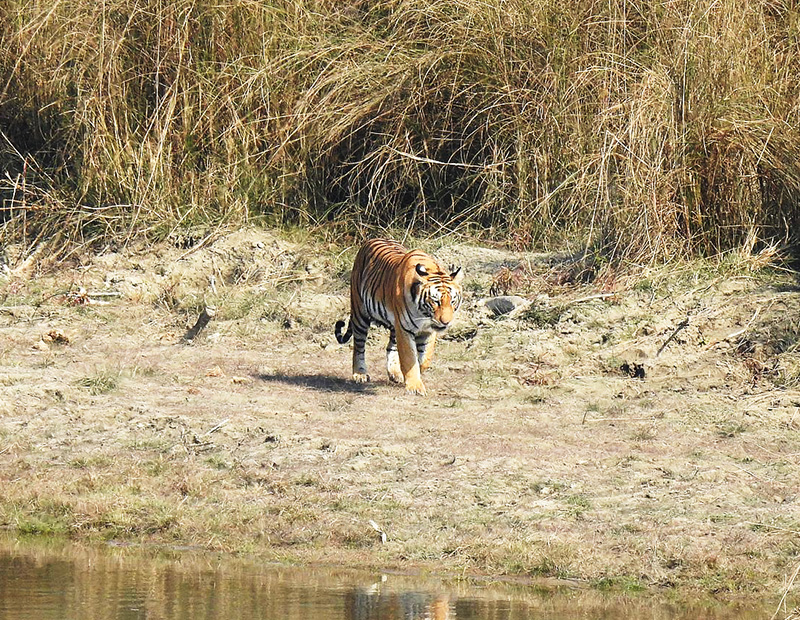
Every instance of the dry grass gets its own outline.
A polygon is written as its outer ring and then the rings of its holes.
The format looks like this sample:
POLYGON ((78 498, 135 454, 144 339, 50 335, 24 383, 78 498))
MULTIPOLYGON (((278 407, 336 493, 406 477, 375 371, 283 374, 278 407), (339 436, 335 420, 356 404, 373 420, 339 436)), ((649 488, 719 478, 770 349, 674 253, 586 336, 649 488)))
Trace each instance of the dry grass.
POLYGON ((23 241, 31 249, 41 240, 118 242, 143 233, 155 238, 195 223, 218 225, 256 220, 284 226, 299 224, 359 235, 386 227, 437 234, 446 231, 504 237, 517 246, 584 250, 646 262, 726 250, 748 239, 794 241, 800 183, 797 91, 798 8, 787 0, 759 3, 731 0, 687 3, 576 0, 572 2, 393 0, 389 2, 307 0, 289 3, 241 0, 159 3, 106 0, 102 3, 10 0, 0 10, 0 45, 9 52, 0 59, 0 218, 3 240, 23 241))

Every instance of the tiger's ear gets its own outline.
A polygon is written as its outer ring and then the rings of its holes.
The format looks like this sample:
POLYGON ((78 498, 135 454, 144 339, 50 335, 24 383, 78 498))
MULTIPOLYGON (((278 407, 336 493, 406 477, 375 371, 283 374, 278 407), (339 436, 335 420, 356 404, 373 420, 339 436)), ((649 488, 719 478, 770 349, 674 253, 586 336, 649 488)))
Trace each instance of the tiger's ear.
POLYGON ((415 268, 416 269, 416 273, 421 276, 426 276, 428 275, 428 271, 426 269, 422 264, 418 263, 415 268))
POLYGON ((454 283, 459 284, 463 279, 464 275, 464 271, 461 266, 455 267, 451 266, 450 271, 450 276, 454 283))

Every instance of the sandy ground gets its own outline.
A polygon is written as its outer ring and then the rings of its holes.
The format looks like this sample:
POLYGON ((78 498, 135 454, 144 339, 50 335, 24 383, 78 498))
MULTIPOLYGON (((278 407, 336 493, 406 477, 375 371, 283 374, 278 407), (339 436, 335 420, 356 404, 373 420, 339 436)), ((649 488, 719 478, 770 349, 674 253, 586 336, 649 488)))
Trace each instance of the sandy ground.
POLYGON ((465 266, 467 302, 425 376, 428 397, 411 396, 387 380, 382 356, 387 333, 374 328, 367 352, 373 383, 358 386, 349 380, 351 350, 333 339, 333 323, 347 314, 348 270, 356 250, 310 240, 291 241, 262 230, 240 230, 229 234, 172 239, 160 246, 76 256, 56 267, 41 256, 26 263, 19 248, 7 248, 0 287, 0 525, 22 533, 65 534, 78 539, 114 539, 258 554, 271 559, 406 568, 469 575, 518 575, 598 587, 695 590, 725 595, 796 596, 789 581, 800 563, 800 427, 797 342, 800 293, 791 274, 763 269, 757 258, 734 257, 714 265, 686 265, 620 277, 604 269, 585 285, 578 270, 553 258, 437 240, 423 245, 445 261, 465 266), (485 301, 499 294, 519 295, 525 302, 511 313, 496 317, 485 301), (182 338, 206 304, 216 307, 216 316, 192 342, 182 338))

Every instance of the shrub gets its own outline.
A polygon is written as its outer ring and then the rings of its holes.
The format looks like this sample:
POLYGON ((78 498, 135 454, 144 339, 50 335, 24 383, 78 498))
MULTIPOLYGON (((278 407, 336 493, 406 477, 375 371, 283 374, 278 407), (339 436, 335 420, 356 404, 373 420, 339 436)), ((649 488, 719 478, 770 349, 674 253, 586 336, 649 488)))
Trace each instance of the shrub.
POLYGON ((108 0, 104 3, 7 0, 0 9, 0 72, 0 220, 2 239, 85 241, 145 235, 158 238, 190 224, 334 225, 351 234, 369 234, 377 228, 402 227, 433 234, 453 230, 507 239, 518 247, 587 249, 636 260, 661 261, 681 254, 714 254, 753 238, 786 240, 798 227, 800 112, 798 105, 800 12, 791 0, 756 3, 740 0, 638 3, 629 1, 409 0, 192 1, 108 0))

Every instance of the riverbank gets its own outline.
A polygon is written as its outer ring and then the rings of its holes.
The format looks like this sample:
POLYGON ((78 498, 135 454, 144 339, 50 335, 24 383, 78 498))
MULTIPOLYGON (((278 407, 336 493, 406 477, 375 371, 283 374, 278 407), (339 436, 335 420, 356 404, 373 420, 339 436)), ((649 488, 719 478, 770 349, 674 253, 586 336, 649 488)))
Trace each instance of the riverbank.
POLYGON ((248 229, 144 248, 73 257, 73 263, 51 266, 42 257, 24 264, 7 248, 8 269, 0 282, 0 525, 15 532, 187 546, 293 562, 322 562, 476 575, 541 577, 621 589, 684 588, 725 595, 782 593, 799 562, 798 530, 800 364, 794 352, 800 296, 791 273, 765 270, 759 257, 731 257, 713 267, 694 264, 625 276, 544 256, 469 246, 443 239, 422 244, 444 260, 465 266, 467 303, 427 374, 428 397, 412 397, 386 379, 381 365, 386 334, 374 329, 367 352, 374 383, 350 383, 350 348, 334 343, 332 324, 347 314, 347 275, 355 249, 248 229), (501 294, 517 294, 526 302, 509 315, 496 316, 484 301, 501 294), (188 343, 183 337, 206 305, 217 310, 207 327, 188 343))

